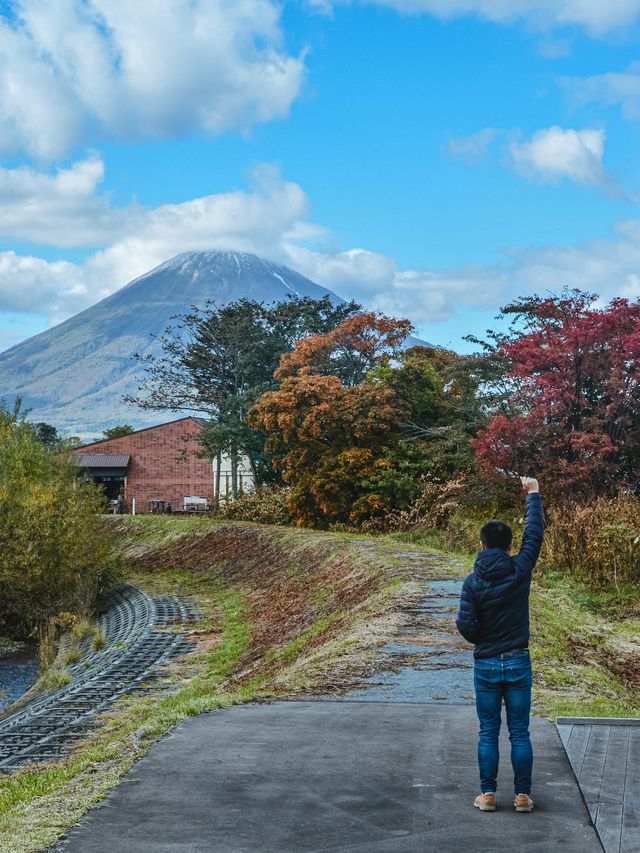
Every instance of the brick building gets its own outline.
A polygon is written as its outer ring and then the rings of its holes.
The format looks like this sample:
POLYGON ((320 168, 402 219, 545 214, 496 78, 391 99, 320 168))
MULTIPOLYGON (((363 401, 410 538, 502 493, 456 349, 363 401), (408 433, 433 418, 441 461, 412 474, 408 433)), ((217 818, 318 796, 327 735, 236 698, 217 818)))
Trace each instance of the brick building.
MULTIPOLYGON (((75 456, 76 462, 91 479, 103 486, 107 498, 114 501, 122 489, 124 500, 124 512, 132 512, 135 498, 135 512, 146 513, 158 507, 158 502, 171 505, 173 511, 185 509, 186 505, 203 507, 211 505, 217 485, 215 481, 215 462, 197 455, 200 449, 198 438, 204 422, 194 417, 186 417, 140 430, 125 436, 105 439, 77 449, 75 456)), ((227 490, 229 460, 223 460, 219 493, 224 495, 227 490)), ((242 465, 243 488, 252 488, 253 482, 242 465)))

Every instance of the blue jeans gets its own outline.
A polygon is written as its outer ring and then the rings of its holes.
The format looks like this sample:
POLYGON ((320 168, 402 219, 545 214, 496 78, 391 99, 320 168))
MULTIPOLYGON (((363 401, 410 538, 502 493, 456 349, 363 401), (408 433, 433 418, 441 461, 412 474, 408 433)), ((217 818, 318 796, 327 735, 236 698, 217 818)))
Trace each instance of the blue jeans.
POLYGON ((529 730, 529 720, 531 705, 532 672, 529 650, 505 653, 495 658, 474 660, 474 679, 477 713, 480 724, 478 755, 481 789, 482 793, 496 792, 499 757, 499 738, 502 701, 504 701, 511 744, 511 759, 514 775, 515 793, 531 794, 533 756, 529 730))

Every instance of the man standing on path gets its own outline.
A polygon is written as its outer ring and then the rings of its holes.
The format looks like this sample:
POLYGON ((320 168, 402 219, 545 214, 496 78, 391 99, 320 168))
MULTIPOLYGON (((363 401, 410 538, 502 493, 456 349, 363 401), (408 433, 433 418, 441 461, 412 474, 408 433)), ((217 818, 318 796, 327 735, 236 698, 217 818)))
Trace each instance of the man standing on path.
POLYGON ((511 744, 511 759, 514 773, 515 807, 517 812, 530 812, 534 808, 531 796, 533 754, 529 732, 532 676, 529 648, 529 596, 533 569, 539 556, 544 534, 544 518, 537 479, 521 477, 526 499, 526 520, 522 546, 516 557, 511 555, 512 529, 502 521, 491 520, 482 527, 480 534, 481 550, 476 559, 473 571, 464 581, 456 625, 463 637, 474 645, 474 679, 477 712, 480 724, 478 751, 481 792, 473 805, 483 811, 495 811, 502 701, 505 705, 511 744))

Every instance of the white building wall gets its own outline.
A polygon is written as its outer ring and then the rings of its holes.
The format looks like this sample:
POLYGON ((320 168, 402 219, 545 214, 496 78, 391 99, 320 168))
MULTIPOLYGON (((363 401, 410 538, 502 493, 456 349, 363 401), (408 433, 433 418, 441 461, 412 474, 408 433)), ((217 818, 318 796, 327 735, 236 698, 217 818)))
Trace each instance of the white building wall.
MULTIPOLYGON (((217 464, 216 459, 212 459, 213 472, 214 492, 222 498, 226 498, 231 499, 232 489, 231 485, 232 481, 231 476, 231 458, 224 453, 221 458, 220 479, 219 484, 217 481, 217 464)), ((244 456, 238 456, 238 473, 239 491, 244 493, 251 491, 255 488, 255 484, 248 457, 244 456)))

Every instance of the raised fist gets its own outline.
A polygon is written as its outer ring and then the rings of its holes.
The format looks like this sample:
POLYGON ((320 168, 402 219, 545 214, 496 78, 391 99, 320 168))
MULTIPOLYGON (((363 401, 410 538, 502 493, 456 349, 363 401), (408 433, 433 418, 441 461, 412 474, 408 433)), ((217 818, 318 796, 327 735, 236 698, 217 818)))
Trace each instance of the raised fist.
POLYGON ((520 477, 523 489, 525 494, 529 494, 539 492, 539 484, 537 479, 528 477, 520 477))

